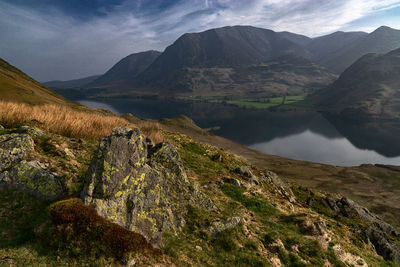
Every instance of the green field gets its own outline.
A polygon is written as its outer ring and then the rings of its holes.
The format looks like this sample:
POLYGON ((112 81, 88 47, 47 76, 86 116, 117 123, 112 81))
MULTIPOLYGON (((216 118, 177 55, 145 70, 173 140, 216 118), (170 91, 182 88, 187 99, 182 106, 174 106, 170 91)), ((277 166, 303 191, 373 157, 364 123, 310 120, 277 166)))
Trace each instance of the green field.
POLYGON ((204 101, 214 103, 219 103, 231 105, 234 105, 241 108, 262 109, 292 110, 297 109, 309 109, 313 107, 311 101, 304 96, 291 96, 271 97, 249 98, 224 97, 222 96, 207 96, 205 97, 200 96, 193 98, 190 100, 200 101, 204 101))

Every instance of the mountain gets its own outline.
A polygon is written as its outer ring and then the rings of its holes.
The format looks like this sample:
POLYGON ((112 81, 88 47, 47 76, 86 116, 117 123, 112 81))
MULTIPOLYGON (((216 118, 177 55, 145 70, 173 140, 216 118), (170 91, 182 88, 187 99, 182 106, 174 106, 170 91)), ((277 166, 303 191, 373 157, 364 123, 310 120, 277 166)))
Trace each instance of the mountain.
POLYGON ((348 67, 361 57, 369 53, 387 53, 395 49, 400 48, 400 30, 396 30, 385 26, 382 26, 371 33, 366 35, 363 35, 339 49, 334 52, 321 57, 321 60, 318 62, 329 69, 337 73, 341 73, 348 67))
POLYGON ((363 32, 345 32, 339 31, 331 34, 319 37, 313 39, 307 43, 306 47, 313 55, 316 60, 322 60, 330 56, 330 55, 338 50, 343 48, 347 46, 362 37, 368 35, 367 33, 363 32))
POLYGON ((109 70, 105 74, 101 76, 89 83, 88 87, 104 87, 111 86, 122 83, 127 80, 134 78, 148 67, 162 52, 151 50, 148 51, 132 54, 124 58, 118 62, 109 70))
POLYGON ((102 75, 94 75, 92 76, 91 76, 79 79, 70 80, 62 81, 58 80, 50 81, 42 83, 44 85, 51 88, 75 88, 84 86, 95 80, 101 76, 102 75))
MULTIPOLYGON (((244 95, 248 94, 281 95, 291 90, 297 91, 301 88, 318 88, 330 83, 335 77, 332 73, 312 62, 312 54, 300 45, 289 39, 293 39, 297 42, 303 43, 308 41, 307 37, 286 32, 280 33, 269 30, 247 26, 234 26, 212 29, 204 32, 184 34, 171 45, 146 69, 135 77, 131 75, 122 77, 117 83, 106 85, 115 90, 120 90, 132 92, 138 94, 145 94, 150 92, 160 94, 194 94, 203 95, 207 94, 218 95, 229 94, 244 95)), ((100 78, 96 81, 89 85, 95 86, 100 78)))
POLYGON ((293 42, 304 47, 305 47, 313 41, 313 39, 306 36, 289 32, 285 31, 283 32, 279 32, 280 35, 293 42))
POLYGON ((392 118, 400 118, 400 48, 385 54, 368 54, 364 56, 343 72, 339 79, 326 89, 319 91, 314 97, 315 100, 322 109, 352 117, 392 118))
POLYGON ((17 102, 23 102, 31 104, 41 104, 45 103, 60 104, 70 104, 70 102, 65 99, 48 88, 44 86, 4 60, 0 58, 0 100, 10 101, 17 102))

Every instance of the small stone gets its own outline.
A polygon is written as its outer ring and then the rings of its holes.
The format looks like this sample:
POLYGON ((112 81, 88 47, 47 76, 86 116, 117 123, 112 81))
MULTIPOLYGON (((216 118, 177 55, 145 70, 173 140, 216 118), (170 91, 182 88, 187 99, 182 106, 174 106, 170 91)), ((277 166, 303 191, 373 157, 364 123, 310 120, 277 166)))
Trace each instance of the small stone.
POLYGON ((225 183, 228 183, 236 186, 240 186, 241 185, 239 181, 237 179, 228 177, 224 177, 223 180, 225 183))
POLYGON ((202 247, 198 246, 195 247, 195 248, 200 251, 202 251, 202 247))
POLYGON ((131 259, 127 261, 125 265, 125 266, 130 267, 132 267, 136 265, 136 260, 135 259, 131 259))
POLYGON ((212 156, 212 160, 215 161, 222 162, 223 160, 223 158, 221 154, 217 154, 212 156))
POLYGON ((242 166, 240 167, 239 167, 233 170, 234 173, 238 174, 243 175, 250 178, 250 177, 254 176, 252 172, 251 172, 249 168, 242 166))
POLYGON ((248 179, 250 180, 248 180, 251 185, 259 185, 260 184, 256 176, 253 175, 253 176, 248 179))
POLYGON ((239 217, 229 217, 225 222, 219 221, 213 222, 210 227, 209 230, 209 232, 213 235, 217 235, 217 234, 226 230, 232 228, 236 226, 241 222, 241 218, 239 217))

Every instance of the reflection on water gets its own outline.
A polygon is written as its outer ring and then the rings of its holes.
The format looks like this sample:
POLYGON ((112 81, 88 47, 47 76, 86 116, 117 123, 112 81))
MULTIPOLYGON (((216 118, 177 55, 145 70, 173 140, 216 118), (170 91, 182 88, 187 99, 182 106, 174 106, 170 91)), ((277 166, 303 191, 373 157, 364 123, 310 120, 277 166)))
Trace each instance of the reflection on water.
MULTIPOLYGON (((98 108, 105 108, 117 113, 131 113, 137 117, 155 119, 175 117, 182 114, 186 115, 193 119, 200 127, 205 128, 216 126, 220 127, 215 134, 225 137, 266 153, 296 159, 345 166, 359 165, 365 163, 376 163, 400 165, 400 147, 393 146, 393 142, 400 138, 400 134, 392 137, 391 143, 386 143, 376 135, 377 131, 367 132, 361 128, 350 124, 347 128, 346 123, 329 118, 329 121, 317 112, 270 112, 262 110, 241 109, 233 106, 214 103, 175 101, 177 100, 162 101, 158 100, 140 100, 136 99, 118 100, 113 99, 105 102, 100 102, 83 100, 79 102, 88 106, 98 108), (347 138, 347 132, 351 132, 351 138, 347 138), (368 138, 364 137, 368 132, 368 138), (390 154, 385 152, 390 150, 390 154)), ((387 134, 384 139, 388 138, 387 134)))
POLYGON ((348 139, 343 137, 339 138, 328 138, 320 134, 307 130, 301 133, 284 137, 278 137, 270 141, 252 145, 249 147, 257 150, 284 157, 296 159, 342 166, 354 166, 366 163, 378 163, 396 165, 400 164, 400 157, 389 158, 381 155, 372 150, 362 149, 356 148, 348 139))
POLYGON ((80 103, 89 107, 97 108, 98 109, 104 109, 109 110, 116 114, 120 114, 118 110, 114 108, 110 105, 103 103, 95 101, 83 100, 79 100, 79 104, 80 103))

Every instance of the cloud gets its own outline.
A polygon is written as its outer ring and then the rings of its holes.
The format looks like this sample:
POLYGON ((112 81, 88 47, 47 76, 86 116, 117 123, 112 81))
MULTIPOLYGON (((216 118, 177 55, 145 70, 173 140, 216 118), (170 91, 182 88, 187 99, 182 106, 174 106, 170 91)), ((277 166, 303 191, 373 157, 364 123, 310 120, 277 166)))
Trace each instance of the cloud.
POLYGON ((98 5, 96 11, 87 7, 75 12, 68 5, 68 9, 54 4, 38 8, 21 4, 25 1, 7 2, 0 2, 0 56, 21 68, 33 77, 42 81, 54 79, 68 79, 103 73, 117 61, 131 53, 152 49, 162 50, 185 32, 194 32, 227 25, 251 25, 280 31, 284 30, 311 36, 316 36, 343 29, 350 30, 355 22, 400 6, 400 1, 386 0, 220 0, 190 0, 169 1, 155 0, 151 1, 137 0, 133 1, 121 0, 116 4, 98 5), (83 11, 91 9, 87 17, 83 11))

